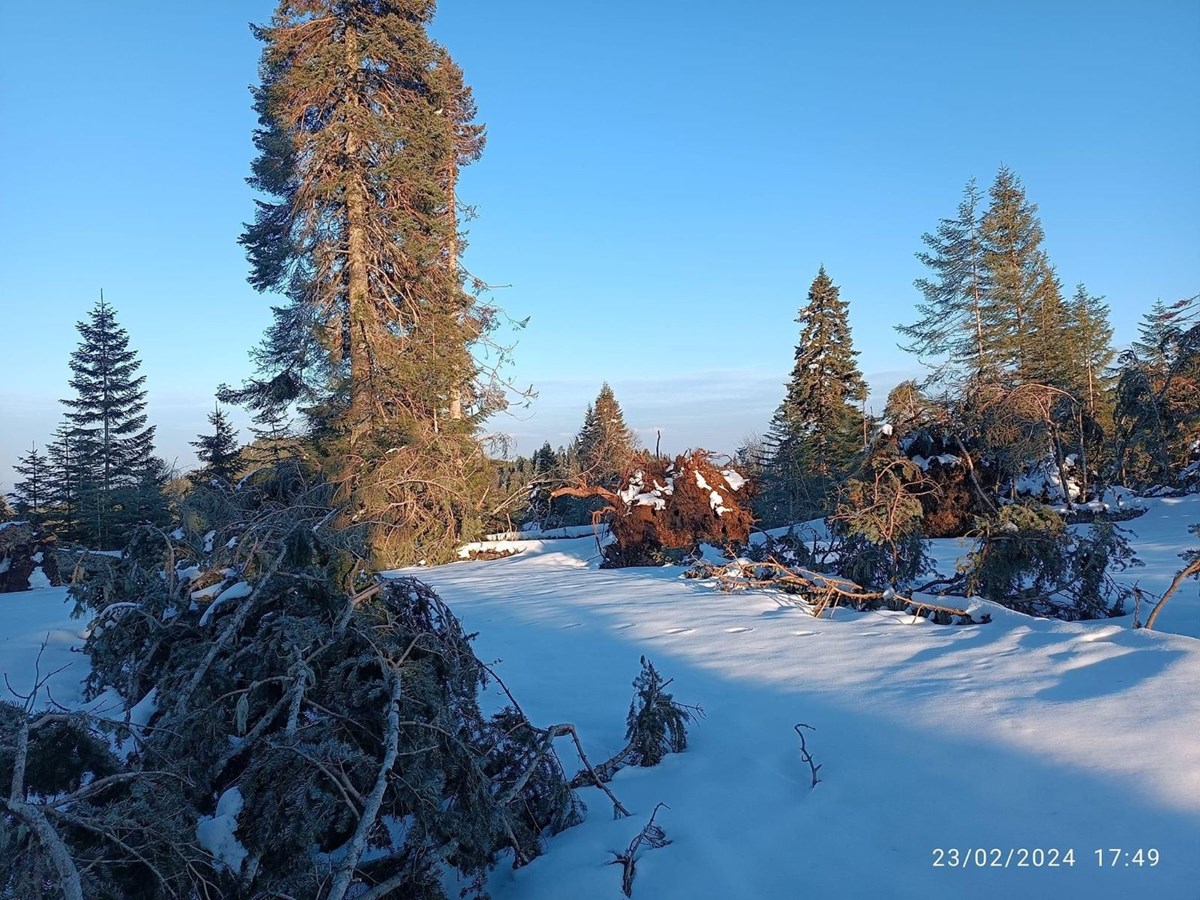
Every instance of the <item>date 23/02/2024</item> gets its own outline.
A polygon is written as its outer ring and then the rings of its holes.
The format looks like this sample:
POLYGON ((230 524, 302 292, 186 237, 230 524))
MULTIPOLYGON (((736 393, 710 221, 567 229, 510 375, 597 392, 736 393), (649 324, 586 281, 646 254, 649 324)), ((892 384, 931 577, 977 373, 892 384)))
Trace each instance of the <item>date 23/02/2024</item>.
POLYGON ((1043 868, 1073 867, 1079 862, 1105 868, 1152 868, 1160 864, 1160 852, 1154 848, 1099 848, 1077 855, 1073 848, 932 848, 931 866, 938 868, 1043 868))

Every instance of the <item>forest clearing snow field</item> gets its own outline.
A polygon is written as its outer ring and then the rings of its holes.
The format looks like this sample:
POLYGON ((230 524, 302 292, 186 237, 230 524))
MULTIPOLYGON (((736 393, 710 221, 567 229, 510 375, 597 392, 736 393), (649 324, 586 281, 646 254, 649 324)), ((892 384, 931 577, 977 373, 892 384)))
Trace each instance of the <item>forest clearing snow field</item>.
MULTIPOLYGON (((580 791, 589 808, 586 822, 548 840, 545 854, 519 871, 501 863, 488 885, 495 900, 619 899, 621 870, 605 863, 641 829, 658 802, 667 804, 656 817, 672 844, 640 855, 632 895, 643 900, 738 898, 1200 898, 1200 603, 1194 582, 1184 586, 1160 619, 1161 632, 1133 631, 1130 617, 1076 623, 1030 618, 984 602, 992 623, 941 627, 900 613, 836 611, 832 618, 814 619, 784 595, 763 591, 721 593, 710 583, 681 579, 679 567, 601 570, 594 538, 509 542, 523 552, 507 558, 404 571, 430 583, 473 633, 477 655, 495 668, 536 725, 572 722, 594 763, 624 746, 625 719, 642 653, 668 678, 676 701, 703 706, 705 717, 689 728, 689 748, 652 769, 622 769, 610 786, 633 816, 613 821, 609 800, 595 787, 580 791), (814 789, 793 726, 801 721, 816 729, 805 734, 822 779, 814 789)), ((84 622, 71 619, 63 587, 0 596, 0 666, 16 688, 31 680, 39 646, 49 634, 42 672, 71 663, 51 684, 58 702, 80 704, 87 657, 71 651, 83 643, 84 622)), ((1147 567, 1124 576, 1159 594, 1181 565, 1176 553, 1195 543, 1186 526, 1200 520, 1200 498, 1149 501, 1147 515, 1126 524, 1147 567)), ((934 549, 945 570, 965 549, 958 541, 938 541, 934 549)), ((556 745, 569 775, 579 767, 569 738, 556 745)), ((493 686, 485 702, 498 707, 503 698, 493 686)))

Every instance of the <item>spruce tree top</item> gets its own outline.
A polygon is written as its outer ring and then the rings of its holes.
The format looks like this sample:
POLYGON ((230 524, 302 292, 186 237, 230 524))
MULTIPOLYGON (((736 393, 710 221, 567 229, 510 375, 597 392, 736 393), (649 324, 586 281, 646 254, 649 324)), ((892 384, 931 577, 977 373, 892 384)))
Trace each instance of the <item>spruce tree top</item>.
POLYGON ((795 362, 781 411, 788 420, 815 428, 822 423, 824 414, 848 403, 857 404, 866 399, 867 387, 857 363, 859 352, 854 349, 848 318, 848 306, 840 297, 839 290, 822 265, 808 292, 806 305, 801 308, 795 321, 801 325, 801 336, 795 351, 795 362))
POLYGON ((69 382, 77 396, 60 401, 69 408, 66 417, 72 436, 102 489, 106 490, 118 483, 136 481, 150 465, 155 427, 147 426, 145 376, 137 374, 140 366, 136 351, 130 348, 128 332, 116 322, 116 310, 101 297, 90 312, 88 320, 76 324, 82 339, 68 361, 73 374, 69 382))

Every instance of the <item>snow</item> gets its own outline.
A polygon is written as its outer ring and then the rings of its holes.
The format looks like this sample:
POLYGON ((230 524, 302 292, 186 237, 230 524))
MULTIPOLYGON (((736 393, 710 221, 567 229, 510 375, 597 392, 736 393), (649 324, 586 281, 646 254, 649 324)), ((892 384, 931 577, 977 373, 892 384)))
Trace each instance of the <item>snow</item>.
MULTIPOLYGON (((594 540, 519 542, 520 556, 425 569, 416 574, 433 585, 473 633, 480 658, 501 660, 497 670, 536 723, 574 722, 593 761, 621 749, 632 681, 644 652, 669 679, 676 700, 703 705, 708 717, 690 728, 690 748, 653 769, 622 770, 610 785, 634 817, 613 821, 598 789, 581 791, 591 810, 585 823, 548 840, 546 854, 518 871, 500 865, 487 886, 495 900, 558 900, 568 884, 573 900, 619 897, 620 871, 605 865, 609 850, 625 848, 659 801, 669 805, 656 819, 673 843, 640 857, 633 896, 678 900, 702 897, 1066 898, 1194 897, 1200 867, 1200 743, 1194 739, 1200 716, 1200 642, 1184 635, 1132 630, 1130 618, 1074 623, 1032 618, 977 600, 994 621, 981 626, 938 626, 897 612, 846 612, 816 620, 782 596, 760 590, 725 595, 708 583, 682 579, 677 568, 599 570, 594 540), (1074 866, 977 870, 933 867, 935 848, 1071 848, 1074 866), (1154 868, 1099 867, 1095 849, 1155 847, 1163 861, 1154 868), (799 721, 815 727, 805 735, 823 781, 812 790, 793 727, 799 721)), ((1174 554, 1193 543, 1185 526, 1200 519, 1200 498, 1152 501, 1148 518, 1122 524, 1140 528, 1135 546, 1150 565, 1131 573, 1145 585, 1156 564, 1167 581, 1180 565, 1174 554)), ((1177 616, 1159 621, 1179 629, 1198 620, 1194 584, 1174 600, 1177 616)), ((966 541, 935 541, 935 553, 947 566, 970 549, 966 541)), ((578 768, 568 740, 557 745, 568 771, 578 768)))
POLYGON ((33 590, 52 588, 51 580, 45 574, 41 565, 39 565, 32 570, 28 578, 29 588, 33 590))
MULTIPOLYGON (((597 531, 593 525, 566 526, 549 529, 542 529, 535 523, 529 523, 520 531, 503 532, 486 535, 488 541, 530 540, 535 539, 540 540, 591 536, 597 531)), ((607 525, 599 525, 600 531, 607 531, 607 525)))
POLYGON ((4 522, 0 522, 0 532, 12 526, 25 525, 30 524, 25 520, 12 520, 4 522))
POLYGON ((746 480, 740 473, 730 468, 721 471, 726 482, 732 490, 736 492, 744 486, 746 480))
POLYGON ((193 600, 204 600, 212 598, 218 594, 222 589, 224 582, 222 581, 210 585, 204 588, 191 592, 189 596, 193 600))
POLYGON ((4 574, 8 572, 11 562, 11 558, 7 556, 0 560, 0 574, 4 574))
POLYGON ((203 552, 207 554, 211 553, 213 550, 213 543, 216 535, 216 531, 210 531, 205 534, 203 541, 203 552))
POLYGON ((40 564, 44 562, 43 551, 39 551, 31 556, 31 561, 35 563, 40 564))
POLYGON ((932 457, 926 457, 919 455, 912 457, 912 461, 924 472, 928 472, 929 468, 935 461, 947 468, 961 464, 961 458, 952 454, 940 454, 932 457))
POLYGON ((218 802, 215 815, 202 817, 198 821, 196 831, 198 842, 220 862, 234 872, 239 872, 248 854, 247 850, 235 836, 238 827, 237 816, 242 810, 244 803, 240 790, 235 786, 223 792, 218 802))
MULTIPOLYGON (((71 618, 74 602, 67 597, 67 587, 63 586, 0 594, 0 674, 6 674, 13 688, 24 693, 33 686, 35 666, 44 674, 64 668, 50 679, 48 685, 55 700, 69 707, 80 707, 83 701, 83 681, 89 670, 87 657, 71 650, 82 646, 86 638, 85 621, 71 618)), ((39 700, 39 708, 48 705, 49 700, 44 694, 39 700)))
MULTIPOLYGON (((202 627, 206 625, 212 618, 216 610, 225 602, 246 597, 252 593, 252 585, 248 582, 240 581, 220 592, 209 606, 205 610, 198 623, 202 627)), ((195 599, 200 592, 192 593, 192 598, 195 599)))
MULTIPOLYGON (((980 626, 939 626, 898 613, 837 611, 832 618, 814 619, 782 594, 752 590, 726 595, 707 582, 682 579, 679 567, 601 570, 591 529, 577 539, 507 541, 519 556, 416 570, 459 614, 480 658, 491 661, 536 724, 573 722, 594 762, 623 747, 625 718, 642 653, 672 682, 675 699, 703 706, 707 717, 690 728, 688 750, 651 769, 623 769, 610 785, 634 817, 613 821, 606 798, 595 788, 580 791, 591 810, 585 823, 547 840, 545 854, 519 871, 500 864, 487 885, 494 900, 609 900, 620 895, 620 870, 605 863, 640 830, 659 801, 669 805, 656 818, 673 844, 644 852, 638 863, 633 896, 658 900, 705 898, 1004 898, 1195 898, 1200 876, 1200 690, 1200 593, 1187 581, 1165 609, 1156 632, 1132 629, 1132 617, 1072 623, 1032 618, 977 600, 994 621, 980 626), (934 850, 994 848, 1072 849, 1074 866, 988 869, 934 867, 934 850), (1154 868, 1097 866, 1096 849, 1156 848, 1162 861, 1154 868), (793 727, 799 721, 816 728, 805 735, 823 781, 812 789, 793 727)), ((0 668, 18 690, 29 687, 42 641, 41 672, 68 665, 50 681, 55 701, 81 708, 88 661, 78 652, 86 623, 72 619, 65 587, 0 595, 0 668)), ((1117 576, 1157 596, 1182 565, 1176 554, 1197 544, 1187 526, 1200 521, 1200 496, 1145 500, 1145 515, 1123 523, 1146 566, 1117 576)), ((197 840, 226 866, 238 871, 248 857, 236 834, 242 796, 231 789, 197 825, 197 840)), ((970 549, 970 542, 950 539, 931 542, 943 573, 970 549)), ((140 728, 154 711, 153 691, 129 713, 140 728)), ((568 739, 557 746, 569 774, 578 768, 568 739)), ((484 702, 494 710, 504 699, 492 688, 484 702)))

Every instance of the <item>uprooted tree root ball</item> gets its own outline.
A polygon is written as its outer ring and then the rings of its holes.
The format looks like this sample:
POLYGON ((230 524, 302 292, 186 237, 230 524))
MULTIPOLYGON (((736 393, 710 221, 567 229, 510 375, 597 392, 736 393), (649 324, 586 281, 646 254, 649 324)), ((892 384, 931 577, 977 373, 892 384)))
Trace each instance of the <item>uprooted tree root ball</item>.
POLYGON ((594 514, 594 522, 607 521, 615 541, 604 549, 606 567, 661 565, 673 550, 680 556, 695 549, 702 541, 722 546, 747 542, 753 519, 748 504, 754 485, 719 457, 698 449, 669 460, 644 452, 637 454, 622 473, 618 490, 584 484, 557 489, 551 496, 598 497, 608 504, 594 514))

